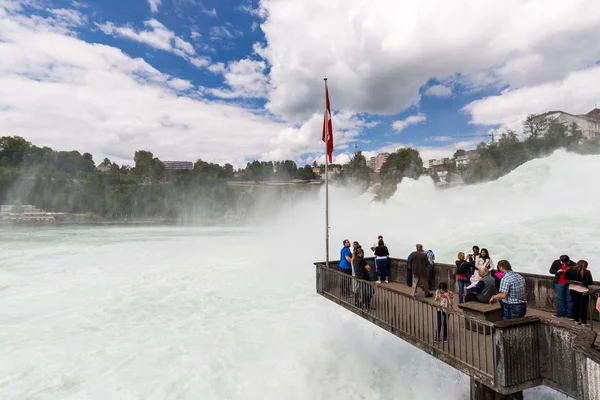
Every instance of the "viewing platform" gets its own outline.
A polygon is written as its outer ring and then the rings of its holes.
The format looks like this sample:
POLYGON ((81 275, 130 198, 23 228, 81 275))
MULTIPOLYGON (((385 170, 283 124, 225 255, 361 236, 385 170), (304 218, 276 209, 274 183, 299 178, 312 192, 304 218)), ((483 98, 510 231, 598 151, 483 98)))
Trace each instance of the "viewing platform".
POLYGON ((317 293, 377 325, 436 358, 470 376, 471 380, 471 400, 523 399, 522 390, 542 385, 550 387, 571 397, 583 400, 600 400, 600 352, 595 344, 600 325, 595 305, 598 293, 590 294, 594 307, 590 306, 592 328, 579 326, 565 318, 555 318, 551 315, 557 310, 553 276, 522 273, 516 270, 526 281, 528 307, 526 317, 509 321, 502 321, 498 305, 469 302, 459 307, 455 265, 436 263, 433 287, 445 281, 455 294, 453 309, 446 309, 448 336, 447 341, 436 341, 437 311, 442 309, 435 305, 433 297, 425 298, 421 289, 414 298, 411 288, 406 285, 407 260, 390 258, 390 283, 375 284, 374 258, 365 259, 371 267, 372 282, 360 281, 338 271, 339 262, 329 262, 329 269, 323 261, 315 263, 317 293), (363 293, 373 293, 370 307, 366 309, 360 301, 363 293), (343 288, 349 288, 354 292, 347 296, 342 293, 343 288))

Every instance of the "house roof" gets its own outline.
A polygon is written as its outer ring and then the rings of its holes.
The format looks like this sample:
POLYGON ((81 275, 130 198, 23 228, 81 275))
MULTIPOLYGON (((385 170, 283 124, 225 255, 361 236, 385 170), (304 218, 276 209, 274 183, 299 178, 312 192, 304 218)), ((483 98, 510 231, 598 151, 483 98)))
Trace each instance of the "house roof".
POLYGON ((582 114, 576 115, 566 112, 560 110, 552 111, 551 111, 538 115, 538 117, 545 117, 554 114, 560 113, 574 117, 584 119, 589 121, 596 122, 600 121, 600 109, 596 108, 595 109, 591 111, 586 114, 582 114))
POLYGON ((586 116, 587 116, 594 119, 599 120, 600 120, 600 109, 596 108, 595 108, 586 114, 586 116))

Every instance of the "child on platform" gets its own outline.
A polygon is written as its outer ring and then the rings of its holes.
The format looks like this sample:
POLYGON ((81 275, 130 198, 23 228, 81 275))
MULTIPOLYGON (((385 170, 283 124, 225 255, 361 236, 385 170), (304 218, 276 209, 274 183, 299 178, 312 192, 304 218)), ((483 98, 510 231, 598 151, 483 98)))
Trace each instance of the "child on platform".
POLYGON ((440 282, 438 290, 436 290, 434 299, 439 308, 437 312, 437 333, 434 340, 439 342, 440 338, 440 333, 443 327, 443 341, 446 342, 447 340, 447 312, 443 309, 452 308, 453 306, 452 300, 453 296, 453 292, 449 291, 446 283, 440 282))

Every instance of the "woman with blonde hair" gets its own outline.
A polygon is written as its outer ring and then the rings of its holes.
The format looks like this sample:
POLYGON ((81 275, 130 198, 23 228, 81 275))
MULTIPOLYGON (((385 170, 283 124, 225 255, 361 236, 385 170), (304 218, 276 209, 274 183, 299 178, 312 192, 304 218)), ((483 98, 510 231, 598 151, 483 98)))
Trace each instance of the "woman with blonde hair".
POLYGON ((587 270, 588 264, 586 260, 579 260, 575 266, 568 268, 565 274, 565 279, 568 280, 570 293, 573 303, 573 318, 578 325, 590 326, 587 323, 588 306, 589 300, 589 285, 593 285, 593 279, 590 271, 587 270))

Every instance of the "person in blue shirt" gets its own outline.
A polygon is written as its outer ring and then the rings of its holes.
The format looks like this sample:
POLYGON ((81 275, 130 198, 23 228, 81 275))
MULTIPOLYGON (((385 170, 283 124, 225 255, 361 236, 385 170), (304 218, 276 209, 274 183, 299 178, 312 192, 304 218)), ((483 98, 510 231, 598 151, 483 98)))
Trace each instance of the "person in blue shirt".
MULTIPOLYGON (((340 253, 340 259, 339 268, 342 273, 347 275, 352 276, 352 254, 350 248, 350 242, 347 238, 343 242, 343 247, 340 253)), ((340 291, 342 296, 351 296, 351 291, 350 289, 351 285, 351 278, 349 277, 342 276, 340 283, 340 291)))

